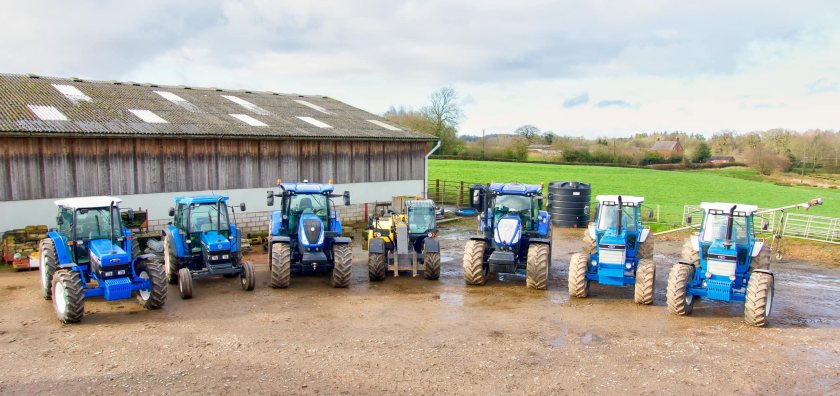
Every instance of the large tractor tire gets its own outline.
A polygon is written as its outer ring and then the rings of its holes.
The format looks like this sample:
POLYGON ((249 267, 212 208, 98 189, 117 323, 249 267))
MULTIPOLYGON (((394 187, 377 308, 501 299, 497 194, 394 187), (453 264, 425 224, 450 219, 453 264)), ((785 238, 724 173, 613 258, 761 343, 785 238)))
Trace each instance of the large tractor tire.
POLYGON ((466 285, 484 285, 486 282, 489 268, 485 268, 483 261, 486 247, 485 241, 475 240, 469 240, 466 245, 463 260, 464 278, 466 285))
POLYGON ((745 303, 745 322, 750 325, 758 327, 764 327, 767 323, 767 318, 770 314, 773 302, 774 294, 774 278, 772 274, 760 271, 752 272, 747 288, 745 303))
POLYGON ((150 289, 137 291, 137 297, 138 301, 143 308, 150 309, 159 309, 165 304, 168 286, 165 277, 165 271, 161 262, 157 260, 138 260, 135 272, 138 277, 146 279, 150 281, 151 285, 150 289))
POLYGON ((140 251, 140 247, 139 240, 135 237, 134 236, 131 240, 131 255, 132 259, 139 257, 141 252, 140 251))
POLYGON ((274 243, 271 248, 270 285, 273 288, 285 288, 289 287, 291 275, 291 253, 289 244, 285 243, 274 243))
POLYGON ((649 233, 645 241, 640 243, 638 249, 638 255, 640 259, 645 259, 652 260, 654 255, 655 242, 655 238, 653 233, 649 233))
POLYGON ((439 279, 440 275, 441 265, 441 258, 439 252, 425 252, 425 249, 422 255, 424 267, 423 275, 425 279, 435 280, 439 279))
POLYGON ((179 284, 179 276, 178 272, 180 269, 180 262, 172 246, 172 242, 170 236, 166 234, 163 241, 164 247, 164 254, 165 276, 166 279, 169 284, 179 284))
POLYGON ((337 244, 333 246, 334 264, 331 279, 332 286, 336 288, 345 288, 349 287, 352 273, 352 251, 349 244, 337 244))
POLYGON ((386 275, 386 253, 369 253, 368 258, 368 263, 369 281, 381 281, 385 279, 386 275))
POLYGON ((771 254, 769 246, 765 245, 756 257, 752 258, 750 265, 750 271, 757 270, 762 270, 769 271, 771 262, 771 254))
POLYGON ((45 299, 50 300, 52 296, 52 281, 58 265, 56 250, 52 239, 43 239, 40 244, 40 254, 41 262, 39 271, 41 280, 42 294, 45 299))
POLYGON ((181 268, 178 272, 178 279, 179 289, 180 295, 182 299, 191 299, 193 295, 193 280, 191 272, 188 268, 181 268))
POLYGON ((688 315, 692 312, 695 300, 695 296, 691 295, 687 292, 688 283, 693 280, 695 272, 695 267, 691 265, 681 264, 678 263, 672 266, 669 274, 666 295, 668 310, 671 314, 683 316, 688 315))
POLYGON ((634 300, 635 303, 643 305, 649 305, 653 303, 655 288, 656 266, 653 260, 647 259, 641 259, 637 266, 635 281, 634 300))
POLYGON ((538 290, 546 290, 548 285, 548 276, 550 268, 550 246, 547 244, 542 244, 534 243, 529 246, 528 251, 526 274, 526 287, 538 290))
POLYGON ((253 265, 251 262, 242 262, 242 271, 240 274, 240 283, 242 290, 247 291, 252 291, 255 286, 255 273, 253 265))
POLYGON ((591 237, 588 228, 584 233, 583 240, 584 246, 583 251, 591 255, 597 253, 597 241, 591 237))
POLYGON ((82 318, 84 314, 84 290, 80 274, 76 271, 72 270, 61 270, 55 272, 52 281, 52 297, 54 308, 58 318, 61 322, 66 324, 79 322, 82 318))
POLYGON ((568 271, 568 290, 571 297, 584 298, 588 297, 589 289, 589 282, 586 278, 587 269, 590 258, 589 253, 576 253, 571 258, 568 271))
POLYGON ((696 268, 700 268, 700 252, 693 249, 693 247, 690 239, 687 239, 683 245, 681 253, 681 257, 682 261, 692 264, 696 268))

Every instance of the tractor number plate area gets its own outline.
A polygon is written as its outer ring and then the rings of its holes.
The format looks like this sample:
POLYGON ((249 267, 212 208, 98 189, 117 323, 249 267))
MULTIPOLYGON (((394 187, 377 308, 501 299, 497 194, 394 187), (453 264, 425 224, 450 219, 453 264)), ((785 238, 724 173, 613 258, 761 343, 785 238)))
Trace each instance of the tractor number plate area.
POLYGON ((128 278, 119 278, 115 279, 102 280, 103 291, 105 300, 113 300, 126 299, 131 296, 132 288, 132 281, 128 278))
POLYGON ((607 264, 601 264, 598 269, 598 281, 600 284, 611 285, 624 285, 624 265, 618 265, 614 266, 607 264))
POLYGON ((731 301, 731 296, 732 284, 730 281, 726 281, 714 280, 711 279, 706 281, 707 287, 707 298, 715 300, 726 301, 731 301))

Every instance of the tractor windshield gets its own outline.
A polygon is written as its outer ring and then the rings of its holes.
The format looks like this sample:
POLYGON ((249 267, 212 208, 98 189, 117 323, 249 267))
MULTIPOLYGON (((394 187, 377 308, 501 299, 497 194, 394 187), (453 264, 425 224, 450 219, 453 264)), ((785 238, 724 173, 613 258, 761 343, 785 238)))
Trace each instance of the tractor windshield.
MULTIPOLYGON (((715 214, 709 213, 706 216, 703 227, 702 241, 707 242, 712 242, 716 240, 726 240, 726 229, 728 221, 728 214, 724 213, 715 214)), ((738 245, 747 245, 749 241, 747 222, 747 217, 743 216, 733 216, 732 239, 738 245)))
POLYGON ((228 220, 228 213, 226 204, 223 201, 218 204, 212 203, 202 204, 192 207, 190 211, 190 233, 194 233, 216 231, 222 234, 226 234, 230 229, 230 223, 228 220))
POLYGON ((88 241, 102 239, 111 239, 114 244, 116 240, 122 236, 122 222, 118 210, 112 210, 109 208, 96 208, 94 209, 78 209, 76 213, 75 232, 76 238, 84 241, 88 241), (113 232, 112 230, 112 213, 118 214, 114 217, 113 232))
POLYGON ((328 199, 325 195, 319 194, 293 194, 289 203, 289 230, 296 230, 301 216, 305 214, 313 214, 318 216, 323 222, 328 222, 328 199))
POLYGON ((416 234, 425 233, 435 228, 435 215, 433 207, 408 207, 409 233, 416 234))
MULTIPOLYGON (((598 227, 599 230, 606 230, 617 227, 618 213, 618 206, 603 204, 600 209, 598 214, 599 218, 598 227)), ((636 207, 630 206, 623 206, 621 211, 622 215, 622 229, 631 232, 636 232, 636 226, 635 215, 636 207)))
POLYGON ((514 195, 500 195, 496 197, 493 215, 494 215, 494 223, 498 222, 499 219, 508 214, 517 214, 526 226, 529 224, 531 215, 531 200, 528 196, 514 195))

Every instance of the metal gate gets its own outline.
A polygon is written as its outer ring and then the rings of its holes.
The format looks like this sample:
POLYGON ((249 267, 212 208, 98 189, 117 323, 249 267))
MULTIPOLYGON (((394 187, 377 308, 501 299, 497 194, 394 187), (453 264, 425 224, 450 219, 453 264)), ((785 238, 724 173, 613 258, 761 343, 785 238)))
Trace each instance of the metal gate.
POLYGON ((824 242, 836 244, 840 244, 840 218, 834 218, 792 213, 786 213, 785 222, 782 235, 788 237, 824 242))

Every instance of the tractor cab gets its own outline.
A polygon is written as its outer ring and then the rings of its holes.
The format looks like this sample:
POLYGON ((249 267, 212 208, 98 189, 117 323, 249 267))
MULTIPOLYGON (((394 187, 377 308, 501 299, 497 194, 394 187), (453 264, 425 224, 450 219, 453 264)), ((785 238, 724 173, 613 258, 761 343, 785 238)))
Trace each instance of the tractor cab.
MULTIPOLYGON (((588 229, 591 238, 597 242, 598 249, 619 249, 622 256, 635 257, 641 241, 645 241, 650 231, 650 227, 644 227, 640 219, 640 212, 644 201, 644 197, 610 195, 600 195, 596 197, 599 204, 595 222, 588 229)), ((618 264, 625 265, 623 262, 618 264)))
POLYGON ((436 218, 434 200, 416 198, 403 201, 400 214, 389 210, 387 214, 383 211, 377 216, 373 216, 369 219, 368 230, 369 280, 380 281, 385 279, 387 272, 392 272, 396 277, 401 272, 410 271, 416 277, 421 270, 425 279, 435 280, 439 278, 440 268, 440 247, 437 238, 436 218))
POLYGON ((409 236, 417 238, 437 233, 436 224, 436 218, 434 202, 427 199, 421 200, 406 200, 404 204, 409 236))
MULTIPOLYGON (((182 237, 180 247, 187 256, 193 256, 195 260, 201 259, 212 264, 230 262, 233 254, 238 253, 238 231, 231 219, 234 215, 227 205, 228 197, 217 195, 204 195, 200 196, 179 197, 175 199, 176 207, 170 210, 170 215, 174 217, 174 226, 182 237)), ((239 208, 244 211, 244 203, 239 208)))
POLYGON ((78 265, 90 265, 92 270, 101 277, 114 277, 121 272, 124 277, 128 267, 132 260, 131 253, 131 234, 123 225, 118 205, 122 200, 112 197, 92 197, 88 198, 75 198, 60 200, 55 202, 59 209, 57 220, 58 227, 56 231, 72 248, 68 250, 72 260, 78 265))

